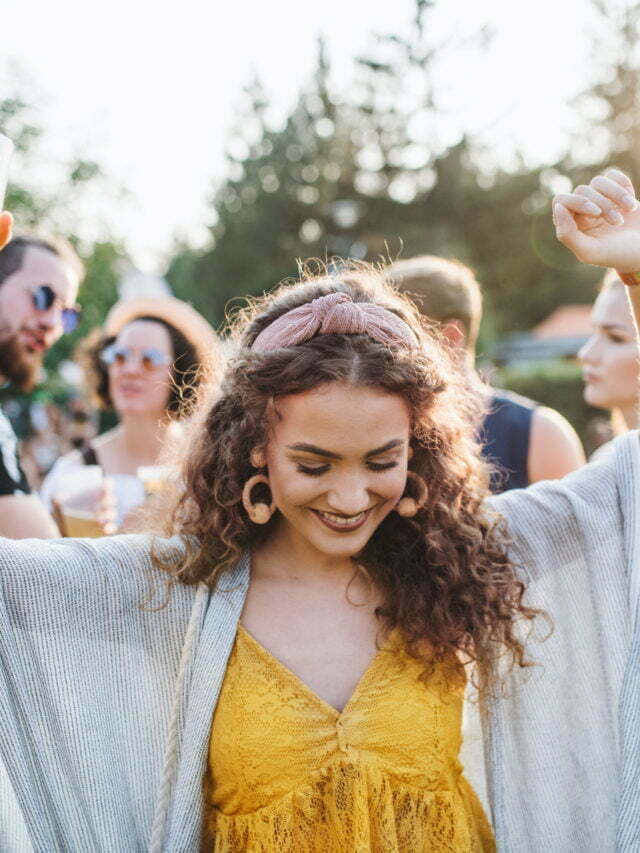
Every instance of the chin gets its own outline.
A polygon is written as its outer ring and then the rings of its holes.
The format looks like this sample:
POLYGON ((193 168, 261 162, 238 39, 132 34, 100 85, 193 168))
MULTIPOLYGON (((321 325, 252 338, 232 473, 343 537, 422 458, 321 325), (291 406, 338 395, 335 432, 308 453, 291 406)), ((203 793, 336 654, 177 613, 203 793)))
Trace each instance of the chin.
POLYGON ((134 414, 143 415, 148 413, 149 407, 142 401, 138 399, 127 398, 123 400, 116 400, 116 408, 119 414, 134 414))
POLYGON ((590 391, 588 388, 583 395, 586 403, 591 406, 605 410, 609 410, 614 408, 615 404, 603 395, 596 392, 590 391))
POLYGON ((350 535, 338 533, 334 534, 329 533, 325 535, 316 533, 316 531, 308 537, 308 540, 319 553, 338 558, 349 558, 354 557, 361 553, 366 546, 375 531, 375 528, 369 529, 364 532, 359 531, 350 535))
POLYGON ((340 543, 317 542, 313 543, 317 551, 323 555, 340 559, 355 558, 361 553, 366 545, 368 540, 354 545, 350 545, 346 542, 340 543))

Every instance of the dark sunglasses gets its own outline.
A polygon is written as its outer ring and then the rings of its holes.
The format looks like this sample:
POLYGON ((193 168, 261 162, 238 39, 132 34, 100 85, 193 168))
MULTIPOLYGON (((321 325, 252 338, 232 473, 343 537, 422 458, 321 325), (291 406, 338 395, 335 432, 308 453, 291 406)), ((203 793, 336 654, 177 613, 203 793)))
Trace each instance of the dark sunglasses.
MULTIPOLYGON (((32 298, 34 307, 39 311, 48 311, 60 300, 55 291, 48 285, 41 285, 32 292, 32 298)), ((72 332, 76 329, 80 321, 81 313, 79 308, 76 307, 72 308, 63 308, 61 311, 63 330, 65 334, 72 332)))
POLYGON ((131 348, 125 347, 119 347, 113 344, 104 349, 101 354, 101 358, 104 363, 109 366, 115 365, 122 366, 132 361, 135 356, 143 368, 147 371, 152 371, 169 364, 171 359, 168 355, 154 348, 146 348, 138 352, 134 352, 131 348))

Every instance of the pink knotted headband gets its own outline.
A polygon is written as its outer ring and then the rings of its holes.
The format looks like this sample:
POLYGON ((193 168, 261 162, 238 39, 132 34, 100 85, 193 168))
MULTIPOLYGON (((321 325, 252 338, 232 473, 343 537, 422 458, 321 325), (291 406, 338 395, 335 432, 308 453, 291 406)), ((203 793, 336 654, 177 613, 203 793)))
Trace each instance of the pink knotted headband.
POLYGON ((410 327, 399 317, 384 307, 370 303, 355 303, 347 293, 334 292, 291 310, 275 320, 258 335, 250 348, 257 352, 265 352, 297 345, 311 339, 316 335, 339 334, 364 334, 388 347, 418 348, 418 341, 410 327))

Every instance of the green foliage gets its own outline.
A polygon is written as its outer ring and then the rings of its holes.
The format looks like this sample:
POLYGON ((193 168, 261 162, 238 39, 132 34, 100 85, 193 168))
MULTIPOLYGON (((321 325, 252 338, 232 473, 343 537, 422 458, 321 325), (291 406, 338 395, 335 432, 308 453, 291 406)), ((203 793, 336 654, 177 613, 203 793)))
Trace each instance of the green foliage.
POLYGON ((614 164, 625 171, 637 185, 640 180, 640 67, 638 59, 638 45, 640 38, 640 3, 629 0, 621 4, 618 0, 591 0, 591 6, 596 15, 593 53, 596 70, 596 81, 575 99, 574 105, 583 114, 583 125, 570 147, 564 162, 581 181, 588 181, 594 169, 614 164))
POLYGON ((6 206, 14 215, 17 231, 34 229, 66 237, 76 246, 85 264, 86 276, 80 290, 79 300, 83 308, 83 317, 79 328, 74 334, 63 337, 47 355, 45 365, 48 373, 46 386, 37 390, 34 396, 47 396, 52 399, 63 398, 68 391, 57 372, 60 361, 71 357, 78 340, 92 328, 101 325, 108 310, 117 298, 116 284, 124 253, 121 247, 109 239, 93 244, 80 244, 74 233, 70 233, 65 226, 69 212, 73 210, 74 203, 86 189, 105 177, 99 164, 92 160, 80 157, 57 164, 60 174, 60 186, 54 195, 48 195, 39 188, 37 177, 42 160, 50 165, 42 148, 43 130, 36 122, 34 104, 37 100, 37 95, 23 91, 24 84, 16 84, 16 91, 0 99, 0 130, 13 140, 16 150, 11 166, 6 206))
POLYGON ((608 414, 585 403, 583 396, 584 386, 579 365, 564 361, 555 361, 542 363, 533 363, 524 367, 501 368, 492 378, 492 385, 510 390, 557 410, 571 423, 578 433, 588 454, 595 450, 594 422, 608 421, 608 414))

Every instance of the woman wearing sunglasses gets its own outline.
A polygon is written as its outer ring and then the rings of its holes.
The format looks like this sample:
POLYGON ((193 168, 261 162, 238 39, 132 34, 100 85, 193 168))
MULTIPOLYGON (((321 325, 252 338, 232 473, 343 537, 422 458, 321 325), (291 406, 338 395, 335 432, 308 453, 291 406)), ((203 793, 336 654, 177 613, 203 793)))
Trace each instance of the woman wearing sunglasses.
POLYGON ((99 407, 117 412, 119 422, 117 426, 59 460, 43 483, 41 496, 49 508, 65 492, 71 472, 76 484, 84 466, 99 465, 114 487, 117 510, 117 527, 121 526, 131 511, 144 502, 145 494, 143 484, 138 475, 139 468, 158 465, 173 440, 177 438, 203 373, 211 370, 216 360, 217 344, 215 334, 207 322, 186 303, 173 298, 128 300, 117 304, 107 318, 104 330, 91 335, 79 347, 79 357, 84 366, 91 392, 99 407))

